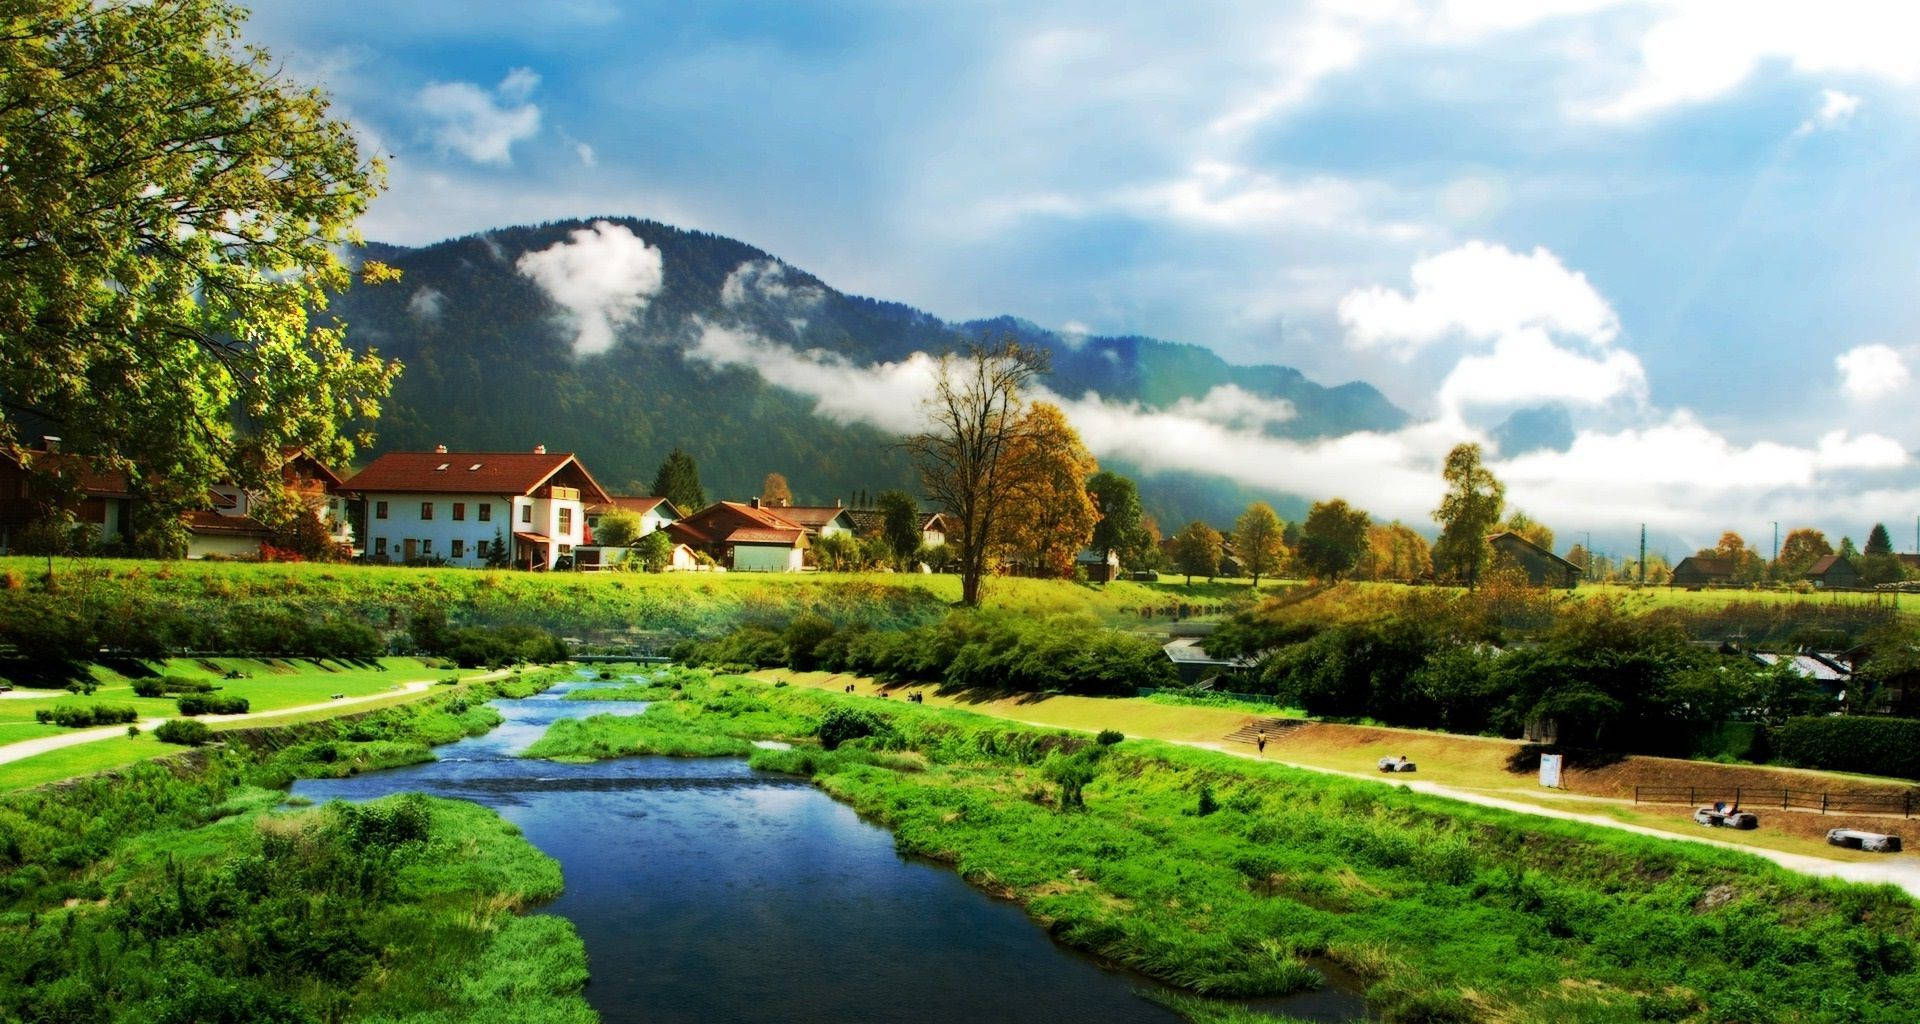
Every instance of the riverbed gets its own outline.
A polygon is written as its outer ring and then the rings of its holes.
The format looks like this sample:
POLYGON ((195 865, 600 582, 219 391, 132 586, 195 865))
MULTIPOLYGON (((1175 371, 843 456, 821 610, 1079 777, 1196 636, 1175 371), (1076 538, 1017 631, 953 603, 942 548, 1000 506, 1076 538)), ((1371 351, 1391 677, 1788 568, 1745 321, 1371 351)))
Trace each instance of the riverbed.
MULTIPOLYGON (((1104 967, 1053 942, 1018 906, 975 890, 945 867, 899 856, 889 835, 801 779, 751 770, 743 759, 638 757, 574 765, 516 757, 557 719, 643 712, 644 702, 566 701, 570 690, 603 684, 581 678, 526 699, 493 701, 507 722, 490 733, 439 748, 436 761, 342 779, 299 781, 292 794, 316 800, 360 800, 409 791, 472 800, 496 810, 562 865, 567 892, 542 910, 569 918, 585 942, 592 977, 585 996, 606 1023, 752 1021, 1043 1022, 1047 1024, 1163 1024, 1180 1018, 1138 994, 1148 980, 1104 967)), ((1332 990, 1276 1001, 1272 1007, 1307 1020, 1343 1021, 1359 1012, 1354 996, 1332 990)))

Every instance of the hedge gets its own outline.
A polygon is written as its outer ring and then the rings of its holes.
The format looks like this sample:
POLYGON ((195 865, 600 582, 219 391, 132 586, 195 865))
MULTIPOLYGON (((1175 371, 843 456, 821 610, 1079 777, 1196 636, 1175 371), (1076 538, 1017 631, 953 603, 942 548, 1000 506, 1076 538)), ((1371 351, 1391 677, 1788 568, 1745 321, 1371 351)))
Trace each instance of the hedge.
POLYGON ((1834 717, 1802 717, 1790 719, 1773 737, 1774 750, 1781 759, 1801 767, 1857 772, 1920 780, 1920 720, 1882 717, 1838 716, 1834 717))

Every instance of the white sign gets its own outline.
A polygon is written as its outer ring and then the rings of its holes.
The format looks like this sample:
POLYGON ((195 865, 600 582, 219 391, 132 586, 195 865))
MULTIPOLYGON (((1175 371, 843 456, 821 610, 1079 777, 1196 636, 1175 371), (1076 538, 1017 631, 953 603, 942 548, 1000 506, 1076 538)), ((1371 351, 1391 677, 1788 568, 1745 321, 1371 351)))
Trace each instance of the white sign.
POLYGON ((1556 754, 1540 754, 1539 778, 1541 786, 1551 788, 1561 788, 1562 755, 1556 754))

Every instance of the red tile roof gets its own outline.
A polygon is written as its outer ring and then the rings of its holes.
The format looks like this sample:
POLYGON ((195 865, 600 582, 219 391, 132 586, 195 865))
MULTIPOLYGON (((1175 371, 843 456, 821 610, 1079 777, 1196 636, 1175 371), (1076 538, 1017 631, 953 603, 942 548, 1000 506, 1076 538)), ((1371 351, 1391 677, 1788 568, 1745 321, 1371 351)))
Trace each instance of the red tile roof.
POLYGON ((670 536, 680 542, 711 547, 719 543, 731 542, 738 538, 747 543, 804 543, 806 529, 771 510, 734 502, 722 502, 710 505, 687 517, 669 525, 670 536))
POLYGON ((29 457, 33 471, 51 474, 71 481, 85 497, 104 498, 120 498, 132 496, 125 473, 98 468, 91 460, 76 454, 31 450, 25 453, 29 457))
POLYGON ((770 544, 792 546, 801 540, 805 535, 805 531, 800 529, 773 529, 754 527, 743 527, 732 531, 726 538, 726 543, 770 544))
POLYGON ((363 494, 376 492, 529 495, 570 467, 577 475, 584 502, 605 503, 612 500, 572 453, 428 452, 393 452, 381 456, 345 484, 345 489, 363 494))

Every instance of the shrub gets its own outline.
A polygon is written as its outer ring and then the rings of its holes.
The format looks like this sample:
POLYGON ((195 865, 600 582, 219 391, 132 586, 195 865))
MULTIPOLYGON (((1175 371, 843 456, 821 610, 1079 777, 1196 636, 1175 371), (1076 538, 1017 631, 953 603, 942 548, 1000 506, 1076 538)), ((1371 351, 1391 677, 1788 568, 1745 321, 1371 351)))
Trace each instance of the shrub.
POLYGON ((204 714, 242 714, 249 710, 250 704, 247 698, 229 695, 211 694, 189 694, 180 697, 177 702, 180 714, 190 716, 204 714))
POLYGON ((35 713, 36 721, 42 724, 52 724, 68 728, 80 728, 98 725, 127 724, 137 721, 138 711, 130 706, 97 704, 92 706, 72 705, 58 705, 50 709, 38 709, 35 713))
POLYGON ((1116 730, 1104 729, 1097 734, 1096 742, 1103 746, 1115 746, 1124 740, 1124 734, 1116 730))
POLYGON ((165 743, 196 747, 203 745, 211 740, 212 730, 202 722, 183 719, 172 719, 162 723, 154 732, 155 737, 165 743))
POLYGON ((1781 759, 1801 767, 1846 771, 1920 779, 1920 719, 1837 716, 1791 718, 1772 738, 1774 751, 1781 759))
POLYGON ((1198 795, 1195 814, 1202 817, 1208 816, 1218 811, 1220 806, 1210 784, 1203 782, 1198 795))
POLYGON ((136 696, 152 698, 173 694, 196 694, 212 692, 215 688, 212 684, 187 677, 170 675, 162 677, 147 677, 134 680, 132 685, 136 696))
POLYGON ((816 730, 816 735, 820 740, 823 748, 830 751, 851 740, 883 734, 889 731, 889 726, 877 716, 868 711, 835 707, 826 712, 816 730))

